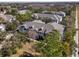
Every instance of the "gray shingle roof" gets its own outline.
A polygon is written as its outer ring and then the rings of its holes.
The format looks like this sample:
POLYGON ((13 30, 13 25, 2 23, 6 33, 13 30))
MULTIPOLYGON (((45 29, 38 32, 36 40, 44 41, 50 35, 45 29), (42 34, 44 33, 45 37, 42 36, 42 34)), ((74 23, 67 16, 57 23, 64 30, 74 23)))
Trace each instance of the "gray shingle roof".
POLYGON ((7 21, 11 22, 13 18, 14 21, 15 19, 16 18, 11 15, 5 15, 4 14, 0 15, 0 17, 1 17, 6 21, 7 21))
POLYGON ((42 31, 40 32, 44 33, 45 30, 47 34, 48 33, 55 29, 59 31, 59 32, 63 37, 63 33, 65 26, 57 23, 55 22, 46 24, 37 22, 32 22, 34 21, 30 22, 26 22, 22 25, 20 26, 24 26, 27 30, 30 26, 31 28, 32 26, 33 30, 37 30, 38 31, 41 27, 42 31))
POLYGON ((43 33, 46 29, 46 33, 50 32, 54 29, 52 25, 48 24, 41 23, 33 22, 26 22, 22 25, 26 27, 24 28, 28 28, 27 29, 32 26, 34 30, 37 30, 41 28, 44 29, 42 31, 43 33))
POLYGON ((54 22, 55 23, 48 23, 51 25, 57 30, 59 31, 62 36, 63 34, 63 33, 65 26, 54 22))
POLYGON ((8 20, 14 18, 12 15, 5 15, 6 19, 8 20))
POLYGON ((44 14, 36 13, 33 15, 37 15, 35 16, 42 18, 47 17, 53 19, 51 20, 63 21, 61 20, 62 18, 63 17, 55 14, 44 14))
POLYGON ((40 20, 35 20, 31 22, 41 23, 45 24, 45 22, 43 22, 40 20))

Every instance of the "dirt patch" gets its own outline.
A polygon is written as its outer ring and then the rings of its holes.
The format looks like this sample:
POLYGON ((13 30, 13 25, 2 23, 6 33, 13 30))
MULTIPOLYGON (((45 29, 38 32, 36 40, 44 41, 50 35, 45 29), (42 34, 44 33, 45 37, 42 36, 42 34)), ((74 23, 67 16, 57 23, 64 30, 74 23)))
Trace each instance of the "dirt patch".
MULTIPOLYGON (((17 57, 24 54, 28 54, 32 56, 40 56, 40 53, 38 52, 36 52, 35 46, 35 42, 27 42, 24 44, 22 44, 22 48, 20 49, 17 48, 17 53, 11 56, 13 57, 17 57)), ((27 56, 26 55, 26 57, 27 57, 27 56)))

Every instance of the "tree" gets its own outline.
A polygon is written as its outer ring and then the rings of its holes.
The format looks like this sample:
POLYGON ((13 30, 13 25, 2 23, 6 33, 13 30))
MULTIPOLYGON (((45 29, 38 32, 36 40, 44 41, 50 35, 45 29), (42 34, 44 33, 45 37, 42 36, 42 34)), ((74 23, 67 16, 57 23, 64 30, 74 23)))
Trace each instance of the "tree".
POLYGON ((27 21, 31 19, 31 15, 33 15, 29 12, 24 13, 26 14, 18 14, 16 17, 17 20, 21 22, 23 22, 27 21))
POLYGON ((63 47, 62 49, 62 44, 60 39, 60 35, 56 30, 51 33, 49 33, 44 37, 44 41, 39 41, 41 42, 37 44, 38 48, 38 52, 39 50, 42 54, 43 52, 43 56, 55 56, 53 57, 59 56, 63 56, 62 53, 63 49, 62 51, 63 47))
POLYGON ((16 14, 17 16, 17 9, 11 9, 11 11, 8 10, 6 14, 10 14, 15 16, 16 14))
POLYGON ((16 9, 12 9, 11 12, 12 15, 16 15, 17 14, 17 10, 16 9))
POLYGON ((40 13, 44 10, 41 8, 37 9, 32 9, 32 12, 35 13, 40 13))
POLYGON ((31 6, 33 5, 29 5, 28 8, 31 12, 36 13, 40 13, 45 9, 39 8, 35 8, 31 6))
POLYGON ((26 7, 31 11, 33 10, 33 9, 32 5, 30 5, 26 7))
POLYGON ((71 56, 74 49, 75 43, 74 39, 75 31, 75 26, 74 22, 75 24, 75 19, 74 18, 70 16, 66 16, 66 26, 65 24, 66 28, 64 32, 64 38, 65 40, 63 44, 64 51, 66 55, 67 56, 71 56))
POLYGON ((6 24, 6 30, 9 31, 16 30, 17 26, 18 25, 14 22, 12 23, 10 23, 6 24))
POLYGON ((4 19, 1 17, 0 18, 0 23, 5 23, 4 19))
POLYGON ((5 45, 1 50, 0 52, 2 56, 3 57, 10 56, 12 53, 11 48, 10 50, 8 45, 5 45))
POLYGON ((0 32, 0 43, 4 40, 5 40, 4 36, 6 35, 6 32, 0 32))

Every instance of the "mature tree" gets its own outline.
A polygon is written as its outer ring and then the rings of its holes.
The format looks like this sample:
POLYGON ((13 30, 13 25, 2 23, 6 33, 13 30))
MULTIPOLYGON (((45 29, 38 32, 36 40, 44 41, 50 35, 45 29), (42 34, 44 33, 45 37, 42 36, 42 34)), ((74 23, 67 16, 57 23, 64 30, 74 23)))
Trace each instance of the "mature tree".
POLYGON ((12 9, 11 12, 12 15, 16 15, 17 14, 17 10, 16 9, 12 9))
POLYGON ((0 18, 0 23, 5 23, 4 19, 1 17, 0 18))
POLYGON ((39 8, 35 8, 31 6, 33 5, 29 5, 28 8, 31 12, 36 13, 40 13, 45 9, 39 8))
POLYGON ((17 9, 11 9, 11 11, 8 10, 6 14, 10 14, 15 16, 16 14, 17 16, 17 9))
POLYGON ((6 32, 0 32, 0 44, 4 39, 5 41, 4 37, 6 34, 6 32))
POLYGON ((17 23, 13 22, 14 23, 7 23, 6 26, 6 30, 9 31, 16 30, 17 26, 17 23))
POLYGON ((62 53, 63 50, 62 51, 63 48, 62 47, 61 38, 60 40, 60 35, 56 30, 51 33, 49 33, 44 37, 44 41, 39 41, 41 42, 37 44, 38 48, 38 52, 39 51, 43 53, 43 56, 55 56, 53 57, 59 56, 63 56, 62 53))
POLYGON ((40 13, 44 10, 41 8, 37 9, 32 9, 32 12, 35 13, 40 13))
POLYGON ((0 51, 0 52, 3 58, 4 57, 9 56, 13 53, 12 52, 8 45, 7 44, 3 46, 3 47, 0 51))
POLYGON ((75 44, 74 37, 74 32, 73 34, 72 29, 70 33, 70 31, 66 31, 64 35, 65 35, 65 42, 63 43, 64 47, 64 52, 65 52, 67 56, 71 56, 72 54, 72 52, 74 48, 75 44), (68 52, 67 53, 67 51, 68 51, 68 52))
POLYGON ((31 19, 31 15, 33 15, 29 12, 24 13, 26 14, 18 14, 16 17, 17 20, 21 22, 23 22, 27 21, 31 19))
POLYGON ((66 28, 64 32, 64 36, 65 42, 63 43, 64 51, 66 54, 66 56, 71 56, 74 49, 75 43, 74 39, 75 31, 75 26, 74 22, 75 24, 75 19, 74 18, 70 16, 66 16, 66 26, 65 24, 66 28))
POLYGON ((27 6, 30 11, 34 10, 33 9, 32 5, 29 5, 27 6))

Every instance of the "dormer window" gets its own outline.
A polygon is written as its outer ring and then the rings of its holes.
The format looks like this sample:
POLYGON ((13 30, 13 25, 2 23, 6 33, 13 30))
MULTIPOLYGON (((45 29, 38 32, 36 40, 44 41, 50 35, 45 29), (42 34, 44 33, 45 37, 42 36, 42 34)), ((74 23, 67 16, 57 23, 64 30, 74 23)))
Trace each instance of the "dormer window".
POLYGON ((38 31, 42 31, 43 29, 43 27, 42 27, 38 29, 38 31))
POLYGON ((32 29, 32 26, 30 26, 29 29, 32 29))
POLYGON ((24 26, 21 26, 21 28, 24 28, 24 26))
POLYGON ((42 28, 39 28, 38 31, 42 31, 42 28))

